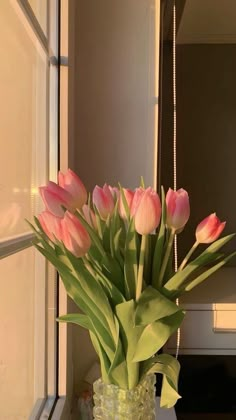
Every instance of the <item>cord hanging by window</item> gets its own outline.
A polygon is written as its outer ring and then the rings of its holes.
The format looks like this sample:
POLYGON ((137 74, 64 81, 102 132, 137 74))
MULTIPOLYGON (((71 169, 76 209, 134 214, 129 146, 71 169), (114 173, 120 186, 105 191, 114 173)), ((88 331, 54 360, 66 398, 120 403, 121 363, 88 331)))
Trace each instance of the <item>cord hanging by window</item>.
MULTIPOLYGON (((176 5, 175 0, 173 0, 173 184, 175 192, 177 188, 177 130, 176 107, 176 5)), ((178 256, 177 239, 177 235, 175 235, 174 242, 174 268, 176 272, 178 268, 178 256)), ((178 359, 180 344, 180 327, 177 331, 176 357, 178 359)), ((177 305, 179 304, 178 298, 176 301, 177 305)))

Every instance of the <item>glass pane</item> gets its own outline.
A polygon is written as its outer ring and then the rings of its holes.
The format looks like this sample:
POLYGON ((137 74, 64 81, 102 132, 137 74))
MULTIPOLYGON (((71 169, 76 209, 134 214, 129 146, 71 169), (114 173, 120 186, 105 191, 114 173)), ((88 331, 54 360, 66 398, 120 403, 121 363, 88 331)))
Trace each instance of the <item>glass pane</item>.
POLYGON ((0 177, 1 181, 0 188, 1 197, 0 204, 0 239, 30 230, 23 219, 30 219, 37 210, 37 186, 45 182, 45 171, 47 135, 47 121, 46 117, 47 109, 47 58, 35 36, 28 26, 24 15, 19 13, 19 7, 12 7, 8 0, 1 0, 0 5, 0 54, 1 58, 0 79, 1 104, 0 109, 0 146, 1 154, 0 177))
POLYGON ((35 15, 39 22, 39 23, 43 30, 46 35, 47 33, 47 16, 48 4, 48 0, 28 0, 31 7, 35 15))
POLYGON ((0 419, 7 420, 28 419, 36 398, 34 394, 34 343, 35 335, 34 331, 35 309, 35 285, 34 280, 35 264, 34 249, 30 248, 0 261, 0 296, 2 297, 0 307, 0 318, 1 322, 0 335, 0 412, 0 419))

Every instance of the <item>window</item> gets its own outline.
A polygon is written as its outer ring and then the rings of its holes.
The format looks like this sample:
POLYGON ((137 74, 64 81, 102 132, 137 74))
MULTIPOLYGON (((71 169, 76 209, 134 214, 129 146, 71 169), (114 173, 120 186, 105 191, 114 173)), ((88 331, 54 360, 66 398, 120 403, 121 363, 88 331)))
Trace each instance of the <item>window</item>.
POLYGON ((33 236, 25 220, 33 220, 33 215, 42 211, 42 204, 38 194, 38 186, 46 183, 48 178, 56 180, 58 165, 58 45, 58 26, 59 0, 0 0, 0 50, 1 56, 0 79, 1 102, 0 123, 0 148, 1 152, 0 181, 0 269, 0 337, 1 341, 0 354, 0 420, 38 419, 51 411, 57 393, 56 354, 56 273, 31 245, 33 236))

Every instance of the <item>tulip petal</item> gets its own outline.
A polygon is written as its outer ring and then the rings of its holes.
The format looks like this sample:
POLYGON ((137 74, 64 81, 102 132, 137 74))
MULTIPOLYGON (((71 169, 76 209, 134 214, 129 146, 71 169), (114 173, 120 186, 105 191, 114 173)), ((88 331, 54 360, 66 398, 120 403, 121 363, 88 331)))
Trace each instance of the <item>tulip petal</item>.
POLYGON ((53 183, 49 183, 48 186, 42 187, 39 188, 40 194, 43 200, 47 210, 56 216, 61 217, 63 217, 64 213, 62 206, 69 208, 71 202, 71 198, 70 194, 65 191, 60 187, 56 184, 55 184, 57 188, 56 189, 54 184, 52 189, 51 187, 53 183))
POLYGON ((196 229, 196 239, 198 243, 209 243, 213 242, 219 237, 225 226, 225 222, 220 222, 219 218, 217 217, 215 213, 212 213, 204 219, 199 223, 196 229))
POLYGON ((76 208, 80 209, 86 203, 87 199, 87 192, 84 185, 78 176, 70 169, 68 169, 66 173, 59 172, 58 178, 59 182, 59 186, 66 190, 68 192, 69 192, 73 199, 72 204, 73 202, 73 207, 76 208))
POLYGON ((168 227, 175 230, 179 234, 183 229, 189 218, 190 214, 190 210, 188 193, 182 188, 176 191, 175 191, 170 188, 167 193, 166 198, 167 218, 166 222, 168 227))
POLYGON ((111 192, 108 185, 104 184, 102 188, 98 186, 95 186, 92 196, 93 202, 97 209, 101 218, 101 219, 106 220, 109 215, 113 212, 114 208, 114 200, 111 192))
POLYGON ((156 192, 149 187, 148 189, 144 190, 143 194, 139 196, 139 202, 135 203, 136 209, 134 216, 135 226, 136 231, 141 235, 145 235, 150 233, 157 228, 158 224, 159 225, 161 213, 161 205, 159 197, 156 192))
POLYGON ((71 212, 66 211, 64 218, 61 223, 62 227, 62 240, 66 248, 76 256, 79 257, 83 256, 87 252, 91 245, 91 241, 89 235, 84 227, 77 217, 70 213, 71 212))

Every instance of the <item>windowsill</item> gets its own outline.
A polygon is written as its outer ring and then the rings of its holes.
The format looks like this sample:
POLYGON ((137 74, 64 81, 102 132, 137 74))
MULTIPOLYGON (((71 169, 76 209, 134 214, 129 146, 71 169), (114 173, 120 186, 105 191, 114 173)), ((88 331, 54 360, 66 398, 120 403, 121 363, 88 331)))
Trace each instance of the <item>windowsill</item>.
POLYGON ((66 397, 60 397, 57 401, 53 414, 51 420, 67 420, 70 418, 69 411, 70 411, 67 402, 66 397))
MULTIPOLYGON (((69 420, 70 418, 70 407, 68 407, 67 402, 65 397, 62 397, 58 399, 55 409, 53 413, 52 420, 69 420)), ((175 410, 174 408, 166 410, 159 407, 160 402, 160 398, 158 396, 156 399, 156 418, 159 420, 174 420, 178 419, 176 417, 175 410)))

